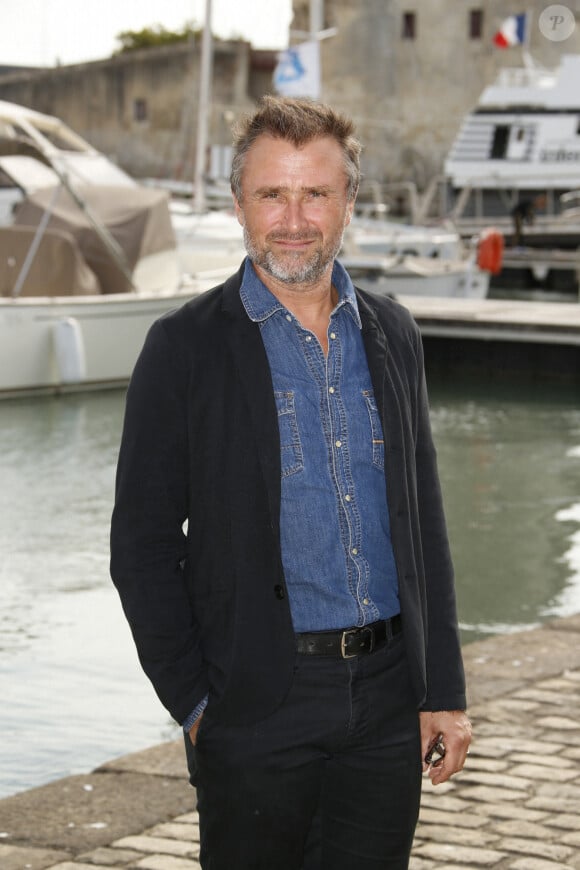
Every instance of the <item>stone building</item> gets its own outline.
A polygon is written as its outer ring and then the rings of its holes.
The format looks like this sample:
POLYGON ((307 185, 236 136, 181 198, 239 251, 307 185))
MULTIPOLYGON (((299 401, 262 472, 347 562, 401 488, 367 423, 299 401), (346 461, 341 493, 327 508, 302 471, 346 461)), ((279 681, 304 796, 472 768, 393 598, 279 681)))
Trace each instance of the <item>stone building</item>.
MULTIPOLYGON (((538 26, 539 16, 550 3, 541 0, 417 0, 324 0, 324 27, 337 29, 337 34, 321 42, 322 99, 342 109, 355 118, 360 136, 365 145, 363 167, 367 177, 378 181, 409 179, 422 187, 441 170, 444 158, 459 128, 463 116, 476 102, 483 88, 494 80, 501 67, 523 65, 522 47, 499 49, 493 44, 493 36, 508 15, 531 12, 529 52, 534 61, 547 67, 556 67, 561 55, 580 52, 580 25, 565 42, 553 42, 542 35, 538 26)), ((309 0, 294 0, 293 30, 307 30, 309 26, 309 0)), ((580 1, 569 0, 565 5, 579 18, 580 1)))

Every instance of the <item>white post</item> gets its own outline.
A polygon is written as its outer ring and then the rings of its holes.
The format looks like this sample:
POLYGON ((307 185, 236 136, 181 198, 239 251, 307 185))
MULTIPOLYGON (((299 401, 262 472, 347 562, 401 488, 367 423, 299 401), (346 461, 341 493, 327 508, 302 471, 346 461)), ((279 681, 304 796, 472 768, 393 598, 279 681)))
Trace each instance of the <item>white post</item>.
POLYGON ((204 174, 206 161, 211 93, 212 49, 211 16, 211 6, 212 0, 205 0, 205 18, 202 36, 200 67, 200 80, 199 87, 195 168, 193 198, 194 212, 201 213, 205 211, 206 205, 204 174))
POLYGON ((311 38, 316 39, 318 35, 323 31, 324 23, 323 0, 310 0, 309 17, 309 29, 311 38))

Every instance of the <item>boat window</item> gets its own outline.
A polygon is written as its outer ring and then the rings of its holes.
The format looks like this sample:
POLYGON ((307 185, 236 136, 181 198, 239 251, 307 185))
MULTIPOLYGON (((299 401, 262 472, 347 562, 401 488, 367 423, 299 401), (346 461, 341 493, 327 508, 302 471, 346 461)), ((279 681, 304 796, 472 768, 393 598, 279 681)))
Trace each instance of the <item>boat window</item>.
POLYGON ((580 135, 580 118, 577 119, 576 135, 580 135))
POLYGON ((29 133, 17 124, 6 119, 0 119, 0 137, 7 139, 15 139, 33 141, 29 133))
POLYGON ((481 39, 483 35, 483 9, 471 9, 469 13, 469 39, 481 39))
POLYGON ((15 137, 14 129, 12 124, 7 122, 3 119, 0 119, 0 138, 9 139, 15 137))
POLYGON ((63 151, 82 152, 88 150, 87 144, 71 130, 63 124, 43 124, 35 121, 33 125, 40 135, 42 136, 56 148, 63 151))
POLYGON ((507 125, 498 125, 495 127, 490 155, 491 159, 504 159, 506 155, 507 145, 508 144, 510 127, 507 125))
POLYGON ((414 12, 404 12, 402 18, 402 39, 407 40, 416 40, 416 16, 414 12))

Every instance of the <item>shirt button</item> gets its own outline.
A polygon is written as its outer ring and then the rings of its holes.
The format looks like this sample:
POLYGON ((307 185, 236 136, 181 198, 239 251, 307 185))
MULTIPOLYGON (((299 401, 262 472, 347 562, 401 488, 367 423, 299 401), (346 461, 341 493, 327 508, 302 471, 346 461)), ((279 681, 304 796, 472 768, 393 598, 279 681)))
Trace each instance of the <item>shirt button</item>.
POLYGON ((308 343, 309 342, 312 340, 312 336, 311 335, 307 335, 305 339, 308 343))
POLYGON ((369 605, 370 604, 370 600, 368 598, 364 598, 363 600, 363 604, 365 605, 369 605))
POLYGON ((286 316, 287 321, 290 322, 292 321, 292 317, 288 314, 286 316))
POLYGON ((336 333, 332 332, 330 334, 330 338, 334 340, 335 338, 336 340, 336 333))
POLYGON ((336 440, 335 442, 335 446, 338 448, 340 448, 342 445, 342 441, 340 440, 336 440))
POLYGON ((348 493, 345 497, 345 501, 349 502, 351 501, 351 497, 348 493))
POLYGON ((351 551, 353 555, 357 555, 359 551, 358 552, 358 548, 354 547, 351 551))
POLYGON ((329 392, 330 394, 334 394, 335 390, 334 387, 330 387, 329 390, 329 392))

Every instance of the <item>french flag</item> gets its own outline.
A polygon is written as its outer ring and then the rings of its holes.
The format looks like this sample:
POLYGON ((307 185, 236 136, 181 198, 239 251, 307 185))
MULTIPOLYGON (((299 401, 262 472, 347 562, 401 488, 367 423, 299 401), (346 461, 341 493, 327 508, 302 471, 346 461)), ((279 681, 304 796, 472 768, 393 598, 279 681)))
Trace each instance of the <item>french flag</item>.
POLYGON ((505 48, 524 43, 526 20, 526 13, 518 15, 513 15, 507 18, 493 37, 493 41, 495 45, 501 48, 505 48))

